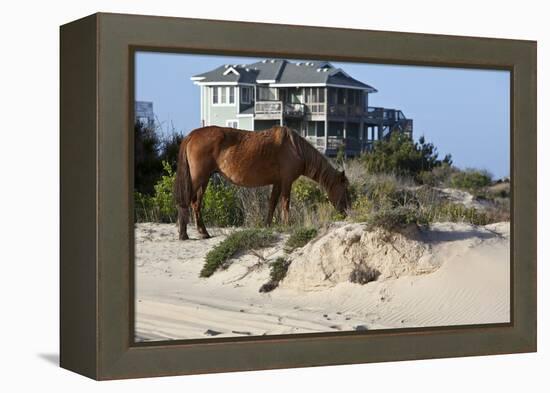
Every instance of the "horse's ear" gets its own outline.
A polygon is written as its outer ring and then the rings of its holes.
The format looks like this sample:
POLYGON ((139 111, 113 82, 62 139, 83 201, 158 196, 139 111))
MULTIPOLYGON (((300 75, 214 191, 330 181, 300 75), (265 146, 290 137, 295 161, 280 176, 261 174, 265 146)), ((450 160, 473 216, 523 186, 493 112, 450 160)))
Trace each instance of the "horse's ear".
POLYGON ((340 176, 343 182, 344 181, 346 180, 345 170, 343 170, 340 175, 340 176))

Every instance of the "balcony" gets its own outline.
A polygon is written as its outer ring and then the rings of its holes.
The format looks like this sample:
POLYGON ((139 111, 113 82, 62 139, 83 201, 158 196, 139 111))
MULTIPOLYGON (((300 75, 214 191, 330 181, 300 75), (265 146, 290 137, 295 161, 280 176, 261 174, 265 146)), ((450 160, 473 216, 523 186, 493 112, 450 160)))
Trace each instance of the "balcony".
POLYGON ((374 124, 387 125, 392 125, 396 123, 401 122, 405 123, 407 119, 406 118, 401 110, 389 109, 384 108, 380 107, 367 107, 366 119, 374 124))
POLYGON ((365 110, 360 106, 356 105, 334 104, 328 104, 328 114, 333 116, 350 117, 359 116, 363 116, 365 110))
POLYGON ((258 119, 266 120, 275 119, 280 119, 282 116, 282 101, 256 101, 254 109, 255 117, 258 119))
POLYGON ((346 155, 349 156, 356 156, 370 149, 373 141, 367 140, 362 140, 354 138, 345 138, 333 136, 329 136, 325 142, 325 137, 307 136, 306 139, 322 153, 328 156, 336 156, 338 150, 343 147, 346 155))
POLYGON ((259 120, 275 120, 283 118, 281 117, 298 118, 302 118, 306 112, 306 108, 304 104, 296 103, 284 103, 281 101, 257 101, 255 104, 255 117, 259 120))

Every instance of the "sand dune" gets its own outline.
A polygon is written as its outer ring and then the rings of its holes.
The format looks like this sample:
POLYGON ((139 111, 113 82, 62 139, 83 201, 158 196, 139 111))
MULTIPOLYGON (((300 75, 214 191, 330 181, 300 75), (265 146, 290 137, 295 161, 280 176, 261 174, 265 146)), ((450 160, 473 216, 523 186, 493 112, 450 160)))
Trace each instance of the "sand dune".
MULTIPOLYGON (((305 248, 290 255, 293 262, 286 279, 271 293, 259 293, 259 287, 268 280, 269 272, 265 264, 259 264, 258 256, 246 255, 239 256, 228 269, 217 272, 210 278, 198 278, 207 251, 226 237, 230 230, 212 229, 213 239, 178 242, 176 226, 166 224, 136 224, 136 340, 159 340, 356 330, 509 322, 509 223, 477 227, 466 224, 439 223, 416 235, 392 240, 398 252, 393 251, 371 234, 366 234, 362 225, 340 223, 305 248), (382 271, 377 280, 363 285, 348 282, 350 264, 369 264, 382 271), (322 265, 325 272, 328 265, 333 271, 329 279, 319 273, 322 265), (349 259, 338 258, 339 253, 347 255, 349 259)), ((268 261, 282 254, 283 236, 274 247, 259 251, 268 261)), ((190 237, 197 237, 191 230, 190 237)))

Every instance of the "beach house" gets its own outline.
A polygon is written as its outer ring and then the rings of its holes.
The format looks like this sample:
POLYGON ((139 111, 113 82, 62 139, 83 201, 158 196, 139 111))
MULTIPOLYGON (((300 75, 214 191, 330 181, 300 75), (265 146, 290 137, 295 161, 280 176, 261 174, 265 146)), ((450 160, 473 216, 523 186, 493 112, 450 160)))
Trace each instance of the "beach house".
POLYGON ((310 141, 318 150, 328 156, 335 156, 338 150, 343 148, 347 156, 355 156, 371 147, 373 141, 388 137, 394 132, 404 132, 412 135, 413 123, 400 110, 369 106, 369 95, 378 92, 375 88, 352 77, 342 69, 333 66, 330 62, 322 61, 293 62, 282 59, 266 59, 250 64, 224 64, 210 71, 190 77, 200 89, 200 117, 202 126, 212 125, 225 126, 253 131, 267 129, 274 125, 285 125, 295 130, 310 141))

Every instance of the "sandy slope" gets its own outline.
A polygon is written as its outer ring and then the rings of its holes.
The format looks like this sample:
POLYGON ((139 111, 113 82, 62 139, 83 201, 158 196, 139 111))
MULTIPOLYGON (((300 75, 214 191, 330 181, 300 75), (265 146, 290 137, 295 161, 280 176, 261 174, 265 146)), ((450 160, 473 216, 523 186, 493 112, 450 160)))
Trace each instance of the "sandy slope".
MULTIPOLYGON (((463 224, 438 223, 409 244, 407 239, 397 239, 398 250, 402 253, 412 244, 412 255, 420 258, 380 258, 385 255, 382 244, 378 254, 371 249, 366 255, 364 248, 374 247, 370 235, 365 235, 359 223, 347 228, 342 224, 314 241, 325 246, 325 250, 340 246, 347 255, 356 255, 355 263, 376 263, 385 260, 384 270, 377 281, 362 285, 350 283, 345 274, 338 280, 324 280, 308 273, 327 261, 326 255, 303 249, 292 254, 293 264, 286 279, 279 288, 267 294, 257 292, 260 286, 268 280, 269 271, 256 255, 242 255, 226 270, 217 272, 210 278, 198 278, 204 256, 211 247, 224 239, 229 230, 212 229, 213 239, 178 242, 175 226, 166 224, 136 224, 136 338, 140 340, 177 339, 350 330, 507 322, 509 317, 509 223, 479 227, 463 224), (363 238, 350 245, 333 233, 357 232, 363 238), (403 263, 416 264, 421 260, 420 268, 403 267, 403 263), (309 281, 302 279, 305 273, 309 281)), ((276 246, 259 252, 267 260, 282 254, 283 237, 276 246)), ((343 265, 334 267, 340 272, 347 267, 343 265)), ((197 237, 191 230, 190 237, 197 237)))

